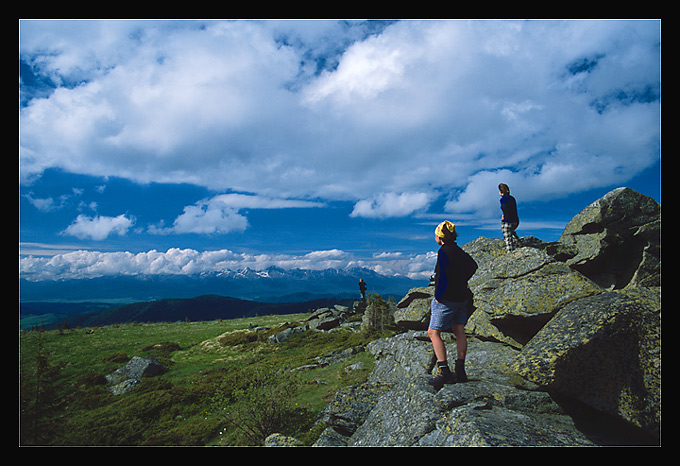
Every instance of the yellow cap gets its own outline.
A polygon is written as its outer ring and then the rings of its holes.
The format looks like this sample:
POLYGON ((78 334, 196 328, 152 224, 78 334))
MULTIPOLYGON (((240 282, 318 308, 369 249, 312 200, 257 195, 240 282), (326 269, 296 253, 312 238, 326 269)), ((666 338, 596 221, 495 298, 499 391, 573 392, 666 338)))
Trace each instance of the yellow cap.
POLYGON ((435 230, 435 234, 437 237, 444 238, 446 234, 453 233, 455 233, 455 225, 449 221, 448 220, 439 224, 435 230))

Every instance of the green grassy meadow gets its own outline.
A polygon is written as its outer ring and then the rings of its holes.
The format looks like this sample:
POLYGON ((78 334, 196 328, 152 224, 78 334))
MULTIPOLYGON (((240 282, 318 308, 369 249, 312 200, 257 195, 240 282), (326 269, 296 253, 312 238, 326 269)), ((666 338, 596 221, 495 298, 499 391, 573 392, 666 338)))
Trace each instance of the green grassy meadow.
POLYGON ((268 434, 275 432, 294 437, 307 446, 313 443, 324 426, 314 426, 316 418, 340 387, 363 382, 373 367, 373 356, 368 352, 361 352, 342 362, 312 369, 295 371, 289 369, 315 363, 315 358, 339 350, 363 344, 382 335, 341 330, 327 333, 308 331, 280 343, 269 343, 267 337, 280 331, 286 323, 302 321, 309 314, 293 314, 226 320, 165 323, 138 323, 76 329, 20 332, 20 445, 134 445, 239 446, 260 445, 268 434), (134 390, 120 395, 112 395, 106 388, 105 376, 126 364, 132 356, 153 357, 170 368, 164 375, 144 379, 134 390), (344 368, 360 360, 365 368, 347 373, 344 368), (249 329, 252 325, 268 328, 256 332, 249 329))

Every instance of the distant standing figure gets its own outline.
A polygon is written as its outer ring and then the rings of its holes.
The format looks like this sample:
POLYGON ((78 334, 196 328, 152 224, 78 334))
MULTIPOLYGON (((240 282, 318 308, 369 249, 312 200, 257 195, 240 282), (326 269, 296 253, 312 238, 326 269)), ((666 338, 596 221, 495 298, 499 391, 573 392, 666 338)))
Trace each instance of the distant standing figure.
POLYGON ((507 184, 500 183, 498 187, 500 196, 500 202, 502 213, 503 211, 501 222, 502 230, 506 245, 507 252, 511 252, 521 246, 520 240, 515 231, 519 225, 519 220, 516 201, 514 197, 510 195, 510 190, 507 184))
POLYGON ((362 301, 366 301, 366 284, 363 279, 360 279, 359 281, 359 285, 361 296, 362 301))

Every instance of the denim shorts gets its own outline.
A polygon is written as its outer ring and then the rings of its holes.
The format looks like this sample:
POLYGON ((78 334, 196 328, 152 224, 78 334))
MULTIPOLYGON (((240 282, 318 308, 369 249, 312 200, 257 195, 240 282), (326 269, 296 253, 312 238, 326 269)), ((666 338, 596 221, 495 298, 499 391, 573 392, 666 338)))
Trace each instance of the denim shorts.
POLYGON ((429 327, 430 329, 443 331, 451 329, 456 324, 460 324, 465 325, 467 322, 467 301, 457 302, 439 302, 434 299, 433 298, 431 306, 431 314, 429 327))

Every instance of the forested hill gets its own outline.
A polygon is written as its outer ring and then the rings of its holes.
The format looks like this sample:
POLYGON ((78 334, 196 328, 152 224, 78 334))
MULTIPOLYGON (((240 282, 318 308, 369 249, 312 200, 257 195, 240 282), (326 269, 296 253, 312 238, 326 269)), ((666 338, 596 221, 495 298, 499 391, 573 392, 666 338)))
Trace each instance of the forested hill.
POLYGON ((308 312, 320 307, 326 307, 335 304, 346 304, 350 302, 333 299, 319 299, 310 301, 294 303, 267 303, 250 301, 214 295, 206 295, 188 299, 166 299, 155 301, 134 303, 115 307, 104 310, 82 314, 70 317, 65 321, 69 328, 79 327, 86 327, 135 322, 143 323, 148 322, 199 321, 208 320, 227 319, 275 314, 279 315, 308 312))

